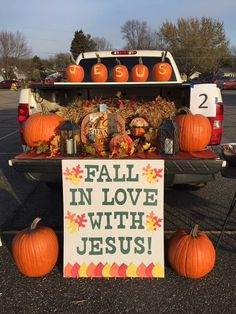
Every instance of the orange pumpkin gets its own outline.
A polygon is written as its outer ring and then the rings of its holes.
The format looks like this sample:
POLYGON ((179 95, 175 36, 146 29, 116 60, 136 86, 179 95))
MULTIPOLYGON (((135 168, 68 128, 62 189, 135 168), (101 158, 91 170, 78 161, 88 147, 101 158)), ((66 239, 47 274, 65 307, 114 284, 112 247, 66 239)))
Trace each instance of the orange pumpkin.
POLYGON ((180 230, 173 234, 169 242, 168 247, 168 259, 171 266, 177 273, 185 277, 197 279, 202 277, 209 273, 213 268, 215 264, 216 254, 214 247, 211 241, 206 234, 202 231, 198 231, 198 225, 194 225, 196 226, 191 230, 190 235, 188 230, 180 230))
POLYGON ((14 260, 20 272, 29 277, 37 277, 44 276, 52 270, 56 263, 58 256, 59 249, 57 236, 55 232, 51 228, 47 227, 37 227, 38 222, 42 219, 36 218, 32 223, 30 227, 21 231, 14 237, 12 245, 12 251, 14 260))
POLYGON ((112 156, 120 157, 125 156, 129 156, 133 154, 134 152, 134 143, 131 137, 126 133, 121 133, 114 135, 111 139, 109 145, 110 152, 112 153, 112 156))
POLYGON ((115 82, 127 82, 129 78, 129 73, 127 67, 124 65, 122 65, 119 59, 116 59, 116 60, 118 64, 113 68, 112 73, 112 77, 115 82))
POLYGON ((74 64, 76 65, 69 65, 66 70, 66 74, 67 78, 70 82, 79 82, 83 81, 84 77, 84 70, 82 66, 78 65, 74 64))
POLYGON ((108 77, 108 71, 105 65, 101 63, 100 55, 96 54, 97 58, 97 63, 92 66, 91 71, 91 77, 92 81, 97 82, 106 82, 108 77))
POLYGON ((162 54, 162 60, 161 62, 156 64, 153 68, 152 73, 152 77, 154 81, 161 81, 161 82, 165 81, 169 81, 172 75, 172 68, 170 64, 166 62, 165 61, 166 54, 167 52, 163 53, 162 54))
POLYGON ((149 72, 148 67, 144 65, 141 56, 139 59, 139 64, 138 64, 134 66, 133 67, 131 71, 131 77, 132 81, 139 82, 143 82, 147 80, 148 78, 149 72))
POLYGON ((27 145, 31 147, 36 147, 40 145, 40 143, 45 142, 49 142, 56 134, 57 133, 56 128, 65 120, 56 114, 52 113, 47 114, 45 113, 36 113, 32 115, 26 120, 26 121, 24 129, 24 138, 27 145))
POLYGON ((180 114, 175 117, 175 122, 179 125, 180 129, 180 140, 179 142, 180 146, 180 150, 188 152, 192 152, 199 151, 203 150, 209 143, 211 138, 212 130, 211 125, 207 117, 200 114, 180 114))

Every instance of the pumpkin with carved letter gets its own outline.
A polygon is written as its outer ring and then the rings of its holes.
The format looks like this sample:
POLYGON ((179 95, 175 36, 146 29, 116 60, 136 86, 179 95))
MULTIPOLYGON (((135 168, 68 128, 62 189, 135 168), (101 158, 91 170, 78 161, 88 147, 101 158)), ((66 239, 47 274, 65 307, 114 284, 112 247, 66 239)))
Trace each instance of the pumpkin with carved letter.
POLYGON ((71 82, 79 82, 83 81, 84 77, 84 70, 82 66, 75 64, 71 65, 69 65, 66 70, 66 76, 70 83, 71 82))
POLYGON ((166 62, 165 61, 167 51, 162 53, 162 58, 161 62, 156 64, 153 68, 152 73, 152 77, 154 81, 161 81, 159 82, 169 81, 172 75, 172 68, 170 64, 166 62))
POLYGON ((148 79, 149 71, 147 66, 143 64, 142 58, 140 56, 139 61, 139 63, 133 66, 133 67, 131 71, 131 77, 132 81, 137 82, 144 82, 148 79))
POLYGON ((92 66, 91 71, 91 78, 93 82, 106 82, 108 77, 108 71, 106 66, 101 62, 101 58, 100 58, 99 54, 96 54, 97 58, 97 63, 92 66))
POLYGON ((129 73, 127 67, 124 65, 122 65, 119 59, 116 59, 117 63, 117 65, 113 68, 112 73, 112 77, 115 82, 127 82, 129 78, 129 73))

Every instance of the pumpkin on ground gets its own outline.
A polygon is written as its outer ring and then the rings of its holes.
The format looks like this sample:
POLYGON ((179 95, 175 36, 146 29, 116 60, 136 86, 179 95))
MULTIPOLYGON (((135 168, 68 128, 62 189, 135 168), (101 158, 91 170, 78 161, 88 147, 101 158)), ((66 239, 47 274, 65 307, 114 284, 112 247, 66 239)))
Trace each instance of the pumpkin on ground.
POLYGON ((204 149, 209 143, 211 138, 212 130, 211 125, 207 117, 203 115, 199 114, 194 114, 196 115, 190 113, 186 114, 181 114, 176 116, 175 119, 176 123, 180 126, 180 150, 182 151, 191 152, 200 151, 204 149))
POLYGON ((66 70, 66 76, 70 83, 71 82, 79 82, 83 81, 84 77, 84 70, 82 66, 75 64, 73 65, 69 65, 66 70))
POLYGON ((153 68, 152 73, 152 77, 154 81, 161 81, 161 82, 165 81, 169 81, 172 75, 172 68, 170 64, 166 62, 165 61, 167 51, 162 53, 162 58, 161 62, 156 64, 153 68))
POLYGON ((43 109, 43 113, 36 113, 30 116, 26 121, 24 129, 24 139, 27 145, 31 147, 35 147, 39 146, 42 142, 48 142, 55 136, 57 132, 56 129, 64 122, 63 118, 56 114, 52 113, 46 113, 43 109))
POLYGON ((59 249, 57 236, 53 229, 44 226, 40 227, 36 226, 42 218, 36 218, 32 223, 30 227, 21 231, 14 237, 12 245, 12 251, 14 260, 20 272, 29 277, 37 277, 44 276, 52 270, 56 263, 58 256, 59 249))
POLYGON ((131 77, 132 81, 137 82, 143 82, 147 80, 148 78, 149 72, 148 67, 144 65, 141 56, 139 59, 139 64, 134 65, 132 69, 131 70, 131 77))
POLYGON ((134 152, 134 143, 131 137, 126 133, 121 133, 113 136, 110 141, 109 146, 110 152, 112 153, 112 157, 116 157, 131 156, 134 152))
POLYGON ((127 82, 129 78, 129 73, 127 67, 124 65, 122 65, 119 59, 116 59, 117 63, 117 65, 113 68, 112 73, 112 77, 115 82, 127 82))
POLYGON ((107 68, 103 63, 102 65, 101 60, 99 54, 96 54, 97 58, 97 63, 92 66, 91 71, 91 78, 93 82, 106 82, 108 77, 108 72, 107 68))
POLYGON ((168 259, 171 267, 179 274, 185 277, 196 279, 204 276, 210 272, 213 268, 215 264, 216 254, 214 247, 211 241, 208 237, 205 232, 198 230, 198 225, 195 225, 190 233, 186 230, 180 230, 173 234, 169 242, 168 247, 168 259))

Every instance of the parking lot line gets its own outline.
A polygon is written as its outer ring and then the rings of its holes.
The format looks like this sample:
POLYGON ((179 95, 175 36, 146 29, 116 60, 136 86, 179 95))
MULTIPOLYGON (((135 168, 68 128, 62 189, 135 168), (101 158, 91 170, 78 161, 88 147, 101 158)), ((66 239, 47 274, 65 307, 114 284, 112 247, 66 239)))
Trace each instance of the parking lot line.
POLYGON ((18 130, 16 130, 2 137, 0 137, 0 140, 2 140, 18 132, 18 130))

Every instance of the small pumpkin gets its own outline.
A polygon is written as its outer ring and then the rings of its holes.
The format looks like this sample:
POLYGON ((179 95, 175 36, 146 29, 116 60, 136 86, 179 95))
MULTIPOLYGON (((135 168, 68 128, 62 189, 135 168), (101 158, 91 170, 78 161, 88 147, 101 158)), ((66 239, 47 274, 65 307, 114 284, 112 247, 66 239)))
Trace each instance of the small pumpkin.
POLYGON ((112 156, 116 157, 131 156, 134 152, 134 143, 131 137, 126 133, 117 133, 119 134, 115 134, 111 139, 109 143, 109 147, 111 154, 112 152, 112 156))
POLYGON ((179 125, 180 129, 180 138, 179 145, 181 151, 191 152, 200 151, 204 149, 209 143, 211 138, 212 130, 211 125, 207 117, 203 115, 199 114, 193 114, 188 110, 189 113, 185 114, 180 114, 175 117, 175 122, 179 125))
POLYGON ((92 66, 91 71, 91 77, 92 81, 97 82, 106 82, 108 77, 108 71, 106 66, 105 65, 101 63, 101 59, 99 55, 100 54, 96 54, 97 58, 97 63, 92 66))
POLYGON ((210 272, 213 268, 215 264, 216 257, 216 253, 213 245, 211 241, 208 237, 205 232, 198 230, 198 225, 195 225, 189 234, 189 230, 180 230, 173 234, 169 242, 168 247, 168 259, 171 267, 179 274, 185 277, 196 279, 204 276, 210 272))
POLYGON ((82 66, 75 64, 71 65, 69 65, 66 70, 66 76, 70 83, 71 82, 79 82, 83 81, 84 77, 84 70, 82 66))
POLYGON ((170 64, 164 61, 166 57, 167 51, 162 53, 162 58, 161 62, 156 64, 153 68, 152 73, 152 77, 154 81, 161 81, 161 82, 165 81, 169 81, 172 75, 172 68, 170 64))
POLYGON ((132 81, 137 82, 143 82, 147 80, 148 78, 149 72, 148 67, 144 65, 141 56, 139 59, 139 64, 134 65, 132 69, 131 70, 131 77, 132 81))
POLYGON ((51 138, 53 138, 57 133, 57 127, 64 121, 63 118, 58 115, 54 113, 47 113, 42 105, 42 108, 43 112, 36 113, 32 115, 26 120, 24 130, 24 139, 27 145, 31 147, 36 147, 40 145, 40 143, 45 142, 49 142, 51 138))
POLYGON ((53 229, 45 226, 38 227, 37 225, 41 219, 37 217, 32 223, 30 227, 23 230, 16 234, 13 239, 12 248, 13 257, 16 264, 20 272, 29 277, 37 277, 44 276, 52 270, 56 263, 58 256, 59 249, 57 236, 53 229))
POLYGON ((127 67, 124 65, 122 65, 119 59, 116 59, 117 65, 113 68, 112 73, 112 77, 115 82, 127 82, 129 78, 129 73, 127 67))

